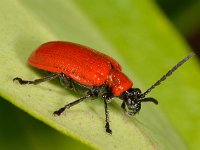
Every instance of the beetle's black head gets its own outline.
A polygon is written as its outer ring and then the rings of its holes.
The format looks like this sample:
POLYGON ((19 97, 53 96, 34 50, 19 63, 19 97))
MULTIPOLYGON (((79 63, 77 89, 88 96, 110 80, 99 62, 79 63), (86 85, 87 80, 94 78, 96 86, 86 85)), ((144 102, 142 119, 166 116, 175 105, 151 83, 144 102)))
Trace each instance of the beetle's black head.
POLYGON ((133 115, 139 112, 141 108, 141 102, 152 102, 156 104, 158 104, 158 101, 153 98, 145 98, 145 95, 141 93, 141 90, 137 88, 131 88, 129 89, 123 93, 120 97, 125 103, 128 109, 128 113, 129 115, 133 115))

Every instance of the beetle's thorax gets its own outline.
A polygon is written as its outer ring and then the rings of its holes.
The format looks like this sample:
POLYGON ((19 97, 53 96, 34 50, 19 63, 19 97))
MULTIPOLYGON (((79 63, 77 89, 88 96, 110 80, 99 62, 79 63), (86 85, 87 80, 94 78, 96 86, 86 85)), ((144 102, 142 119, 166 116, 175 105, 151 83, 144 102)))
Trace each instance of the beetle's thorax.
POLYGON ((112 90, 112 92, 114 96, 118 96, 120 95, 127 90, 132 87, 133 83, 132 82, 125 74, 120 71, 113 68, 113 70, 112 68, 108 76, 107 77, 106 83, 112 90))

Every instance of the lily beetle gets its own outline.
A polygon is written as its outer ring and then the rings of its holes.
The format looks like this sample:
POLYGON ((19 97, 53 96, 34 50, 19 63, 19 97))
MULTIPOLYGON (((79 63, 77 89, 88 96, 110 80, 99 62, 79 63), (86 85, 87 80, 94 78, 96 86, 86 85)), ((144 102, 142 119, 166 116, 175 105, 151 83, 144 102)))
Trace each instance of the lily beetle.
POLYGON ((31 55, 28 60, 28 63, 34 67, 53 73, 43 78, 31 81, 22 79, 18 77, 14 78, 13 81, 17 81, 21 84, 37 84, 57 78, 61 78, 60 79, 64 85, 71 89, 78 90, 85 92, 86 94, 82 97, 74 101, 55 111, 53 114, 59 115, 66 109, 68 109, 77 104, 87 99, 91 98, 95 99, 101 96, 103 100, 105 108, 105 124, 106 132, 112 134, 112 130, 110 129, 109 120, 108 101, 114 97, 117 97, 122 100, 121 108, 130 115, 135 115, 140 111, 141 107, 141 103, 146 102, 153 102, 154 104, 158 104, 158 101, 156 99, 149 97, 146 98, 146 95, 153 89, 157 86, 169 76, 179 67, 183 64, 195 54, 191 53, 186 57, 179 62, 146 91, 147 92, 142 93, 140 89, 136 88, 132 88, 133 82, 123 73, 120 65, 117 61, 110 57, 91 48, 78 44, 69 42, 59 41, 51 41, 43 44, 36 49, 31 55))

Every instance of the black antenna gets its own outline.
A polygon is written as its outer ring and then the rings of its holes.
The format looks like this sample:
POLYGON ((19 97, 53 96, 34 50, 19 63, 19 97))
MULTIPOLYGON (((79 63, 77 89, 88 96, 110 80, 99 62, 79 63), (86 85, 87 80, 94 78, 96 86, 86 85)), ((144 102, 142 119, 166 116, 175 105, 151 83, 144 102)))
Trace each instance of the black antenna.
POLYGON ((164 75, 156 82, 148 89, 147 90, 147 91, 142 94, 141 97, 144 97, 150 92, 157 86, 161 84, 163 81, 167 79, 167 77, 168 77, 181 66, 187 61, 195 55, 194 51, 193 53, 192 51, 191 53, 179 62, 172 68, 164 75))

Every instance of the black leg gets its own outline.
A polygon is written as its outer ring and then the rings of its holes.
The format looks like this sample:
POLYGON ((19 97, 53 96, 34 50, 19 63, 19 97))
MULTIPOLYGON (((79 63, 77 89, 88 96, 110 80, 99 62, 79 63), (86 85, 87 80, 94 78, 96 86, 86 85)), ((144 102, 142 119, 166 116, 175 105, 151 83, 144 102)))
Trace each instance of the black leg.
POLYGON ((13 81, 18 81, 21 85, 26 84, 34 84, 34 85, 47 81, 52 80, 56 78, 61 76, 61 74, 59 73, 57 74, 53 74, 43 78, 34 80, 32 81, 28 80, 24 80, 18 77, 14 78, 13 81))
POLYGON ((84 100, 89 98, 93 96, 92 94, 89 94, 76 100, 66 105, 53 113, 55 115, 59 115, 66 109, 68 109, 73 106, 83 101, 84 100))
POLYGON ((62 74, 64 73, 60 74, 60 80, 61 86, 62 84, 65 88, 65 86, 71 89, 75 88, 74 87, 72 79, 71 79, 64 74, 62 74))
POLYGON ((106 99, 104 99, 105 109, 106 121, 105 119, 106 123, 105 128, 106 128, 106 132, 110 134, 112 134, 112 130, 110 129, 109 120, 109 114, 108 107, 106 99))
POLYGON ((106 120, 105 118, 106 123, 105 128, 106 128, 106 132, 110 134, 112 134, 112 130, 110 129, 109 120, 109 116, 108 103, 107 105, 108 100, 112 98, 113 97, 112 93, 106 93, 102 96, 104 101, 105 110, 106 120))
POLYGON ((123 101, 121 105, 121 108, 126 112, 127 112, 125 102, 123 101))
POLYGON ((89 91, 87 95, 76 100, 66 105, 53 113, 55 115, 59 115, 66 109, 68 109, 73 106, 81 102, 86 99, 91 98, 97 98, 99 93, 99 92, 98 88, 94 87, 90 90, 92 91, 89 91))

